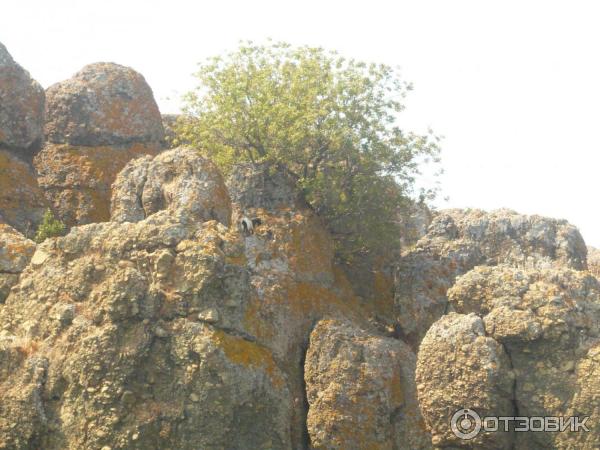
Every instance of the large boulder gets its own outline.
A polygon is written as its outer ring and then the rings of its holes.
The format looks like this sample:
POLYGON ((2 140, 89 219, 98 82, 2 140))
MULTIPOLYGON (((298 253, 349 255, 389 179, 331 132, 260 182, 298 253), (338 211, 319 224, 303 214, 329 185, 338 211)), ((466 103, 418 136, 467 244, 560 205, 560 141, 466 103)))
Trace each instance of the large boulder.
POLYGON ((51 86, 47 91, 46 124, 45 128, 47 143, 35 158, 34 163, 39 175, 39 183, 60 219, 69 227, 77 225, 107 221, 110 217, 111 186, 119 172, 130 160, 146 155, 155 155, 161 151, 164 145, 164 134, 161 117, 151 90, 142 76, 130 68, 108 63, 99 63, 86 66, 71 79, 51 86))
POLYGON ((46 117, 45 132, 47 142, 91 147, 113 145, 124 145, 143 142, 163 142, 164 132, 160 113, 151 89, 141 74, 130 68, 112 63, 94 63, 86 66, 70 79, 56 84, 47 89, 46 117))
POLYGON ((426 421, 432 432, 434 444, 440 448, 461 447, 476 449, 499 448, 505 449, 560 448, 595 449, 600 441, 600 385, 598 375, 600 371, 600 282, 588 273, 565 268, 526 269, 499 266, 476 268, 459 278, 448 294, 452 307, 456 312, 443 317, 430 328, 420 346, 416 374, 420 406, 426 421), (590 416, 586 424, 590 431, 553 433, 483 432, 469 441, 460 440, 451 430, 451 417, 454 412, 470 408, 481 416, 572 417, 590 416))
POLYGON ((153 158, 148 156, 130 162, 119 175, 113 186, 112 209, 112 220, 120 222, 137 222, 159 211, 167 209, 174 215, 184 214, 195 220, 202 221, 214 219, 229 227, 231 216, 231 208, 229 196, 223 178, 214 164, 201 156, 197 150, 189 147, 182 147, 164 152, 153 158))
POLYGON ((567 267, 582 271, 587 267, 586 258, 587 250, 583 239, 577 229, 565 221, 536 216, 525 216, 509 210, 499 210, 488 213, 480 210, 449 210, 438 213, 429 227, 428 233, 400 258, 395 276, 395 299, 396 317, 404 335, 416 347, 429 327, 448 310, 447 290, 453 285, 456 278, 479 265, 495 266, 501 263, 517 267, 567 267))
POLYGON ((30 76, 20 65, 16 63, 8 52, 5 46, 0 43, 0 146, 22 150, 29 149, 32 145, 40 143, 43 135, 44 107, 45 96, 43 88, 34 80, 30 76))
POLYGON ((34 172, 30 166, 11 152, 4 150, 0 150, 0 223, 8 224, 30 237, 34 235, 37 228, 42 219, 43 215, 49 204, 39 186, 34 172))
POLYGON ((19 275, 28 264, 35 251, 36 246, 34 242, 26 238, 20 233, 8 225, 4 224, 0 224, 0 304, 4 302, 9 293, 12 286, 17 283, 19 275))
POLYGON ((228 238, 226 228, 215 222, 189 221, 186 225, 163 210, 140 222, 94 224, 73 228, 68 236, 43 242, 0 311, 0 390, 3 394, 0 409, 0 448, 89 449, 105 448, 270 448, 291 449, 290 436, 291 401, 285 378, 268 349, 243 331, 242 322, 249 289, 242 269, 227 264, 228 251, 222 251, 228 238), (208 316, 204 311, 217 306, 230 314, 208 316))
POLYGON ((307 424, 311 449, 402 449, 413 450, 431 448, 430 436, 423 432, 424 425, 417 402, 414 375, 416 357, 408 346, 399 340, 373 335, 349 323, 335 320, 325 320, 318 323, 311 335, 305 363, 306 393, 309 405, 307 424))

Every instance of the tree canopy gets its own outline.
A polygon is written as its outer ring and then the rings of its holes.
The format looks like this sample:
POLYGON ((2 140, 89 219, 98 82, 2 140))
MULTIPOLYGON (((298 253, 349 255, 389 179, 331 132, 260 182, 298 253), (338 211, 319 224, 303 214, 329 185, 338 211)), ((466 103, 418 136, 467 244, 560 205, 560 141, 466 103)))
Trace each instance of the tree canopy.
POLYGON ((199 86, 185 97, 185 112, 188 119, 181 122, 178 130, 181 139, 199 145, 226 172, 235 163, 245 161, 281 164, 297 176, 308 202, 327 222, 337 244, 338 256, 347 261, 358 253, 396 249, 399 243, 398 217, 409 198, 415 195, 414 184, 420 162, 427 158, 437 160, 439 152, 438 139, 431 134, 421 135, 401 129, 398 124, 399 114, 404 108, 403 99, 412 86, 401 80, 396 69, 383 64, 367 63, 342 57, 337 53, 320 48, 296 47, 283 43, 258 45, 248 42, 229 54, 212 58, 201 64, 197 75, 199 86))

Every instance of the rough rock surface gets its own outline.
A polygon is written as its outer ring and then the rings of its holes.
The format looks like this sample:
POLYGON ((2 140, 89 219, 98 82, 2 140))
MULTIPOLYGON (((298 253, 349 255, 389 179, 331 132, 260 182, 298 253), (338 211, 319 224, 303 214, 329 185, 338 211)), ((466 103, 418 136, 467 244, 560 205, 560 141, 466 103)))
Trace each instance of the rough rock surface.
POLYGON ((565 448, 595 449, 600 441, 599 415, 600 409, 600 282, 588 273, 565 268, 526 269, 499 266, 476 268, 459 278, 448 294, 455 313, 444 316, 430 328, 420 346, 416 374, 420 406, 426 422, 432 431, 434 444, 439 448, 462 447, 477 449, 499 448, 504 449, 565 448), (480 434, 469 442, 461 441, 450 431, 450 418, 455 411, 464 408, 474 409, 482 416, 591 416, 587 423, 590 432, 534 433, 501 432, 480 434))
POLYGON ((153 158, 148 156, 130 162, 119 175, 114 183, 111 210, 112 220, 120 222, 137 222, 161 210, 169 209, 173 215, 185 214, 198 221, 216 220, 227 226, 231 223, 231 208, 229 196, 223 178, 212 162, 202 157, 197 150, 189 147, 181 147, 163 153, 153 158))
POLYGON ((52 86, 47 91, 46 123, 45 128, 47 143, 39 154, 35 157, 34 164, 39 175, 39 183, 60 219, 69 227, 77 225, 107 221, 110 217, 111 186, 120 170, 131 160, 144 155, 155 155, 161 151, 164 145, 164 133, 161 117, 151 90, 142 76, 129 68, 109 63, 99 63, 86 66, 72 78, 52 86))
MULTIPOLYGON (((271 175, 260 195, 251 196, 249 186, 265 174, 253 174, 232 184, 235 215, 259 216, 264 222, 251 235, 212 219, 185 198, 191 193, 201 199, 221 192, 217 182, 195 184, 197 180, 217 180, 221 175, 203 176, 199 170, 212 171, 215 167, 202 160, 190 171, 185 164, 198 156, 188 149, 175 149, 154 159, 145 158, 127 165, 118 179, 138 187, 140 169, 164 186, 157 192, 151 183, 146 197, 153 206, 133 221, 113 221, 74 227, 67 236, 46 240, 37 250, 0 310, 0 390, 4 395, 0 407, 0 448, 89 449, 150 448, 309 449, 311 437, 306 426, 308 407, 304 385, 305 357, 311 331, 319 320, 336 317, 352 323, 363 337, 377 347, 392 348, 393 372, 401 377, 402 405, 417 402, 407 374, 414 370, 414 356, 400 342, 381 336, 366 320, 372 312, 356 301, 346 279, 334 268, 332 241, 317 217, 301 203, 284 176, 271 175), (173 195, 158 207, 155 201, 167 192, 173 195)), ((116 188, 114 205, 125 205, 132 190, 116 188)), ((361 419, 366 429, 374 429, 390 416, 361 419)), ((410 431, 413 442, 430 440, 426 430, 410 431)), ((402 426, 395 425, 395 439, 402 441, 402 426)), ((311 391, 316 396, 328 386, 314 386, 311 391)), ((398 405, 397 396, 390 407, 398 405)))
POLYGON ((8 225, 0 224, 0 304, 4 302, 9 293, 12 286, 17 283, 19 274, 22 272, 29 262, 35 251, 36 246, 34 242, 28 239, 8 225))
POLYGON ((44 107, 45 95, 42 87, 30 77, 29 73, 14 61, 4 45, 0 43, 0 146, 24 150, 41 141, 43 134, 44 107))
POLYGON ((156 155, 160 149, 157 145, 139 143, 125 147, 115 146, 90 147, 72 146, 65 144, 47 144, 35 157, 34 164, 38 174, 38 183, 61 220, 69 227, 82 224, 102 222, 109 220, 110 214, 111 186, 120 170, 131 160, 146 155, 156 155))
POLYGON ((568 267, 579 270, 586 268, 586 246, 578 230, 566 221, 534 216, 521 215, 509 210, 499 210, 488 213, 480 210, 447 210, 437 214, 424 237, 400 259, 395 278, 395 298, 396 314, 403 333, 415 347, 431 325, 448 310, 447 290, 453 285, 456 278, 478 265, 508 264, 517 267, 568 267))
POLYGON ((33 235, 42 219, 44 211, 50 206, 39 186, 32 168, 25 162, 6 150, 0 150, 0 223, 5 223, 10 225, 28 236, 33 235))
POLYGON ((86 66, 70 79, 51 86, 47 91, 45 135, 48 142, 92 147, 112 145, 126 145, 135 143, 162 142, 164 138, 164 133, 161 116, 151 90, 142 75, 130 68, 112 63, 97 63, 86 66))
POLYGON ((318 323, 312 333, 305 363, 305 379, 309 408, 307 422, 312 449, 395 449, 404 448, 416 450, 432 447, 429 436, 423 432, 424 426, 415 397, 416 388, 414 383, 415 355, 405 343, 395 339, 375 336, 347 323, 334 320, 325 320, 318 323))
POLYGON ((600 250, 592 247, 588 247, 588 261, 587 259, 589 271, 597 277, 600 278, 600 250))

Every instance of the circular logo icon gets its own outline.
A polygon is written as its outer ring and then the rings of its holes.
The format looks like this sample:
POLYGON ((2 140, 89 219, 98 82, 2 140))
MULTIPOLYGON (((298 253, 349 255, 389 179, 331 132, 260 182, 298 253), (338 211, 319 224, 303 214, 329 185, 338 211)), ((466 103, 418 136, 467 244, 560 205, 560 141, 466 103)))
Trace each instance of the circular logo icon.
POLYGON ((477 436, 481 429, 482 424, 481 417, 474 411, 470 409, 461 409, 456 411, 451 420, 451 428, 454 435, 463 440, 469 440, 477 436))

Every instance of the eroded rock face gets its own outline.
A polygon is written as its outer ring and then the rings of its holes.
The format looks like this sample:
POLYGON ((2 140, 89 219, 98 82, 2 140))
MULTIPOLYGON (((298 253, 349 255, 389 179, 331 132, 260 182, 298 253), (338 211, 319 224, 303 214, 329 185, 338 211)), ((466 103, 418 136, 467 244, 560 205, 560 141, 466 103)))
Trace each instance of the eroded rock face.
POLYGON ((408 346, 399 340, 375 336, 348 323, 334 320, 320 321, 311 334, 310 343, 306 356, 305 369, 306 388, 309 407, 307 422, 311 448, 320 449, 422 449, 431 447, 429 436, 423 432, 424 426, 416 400, 414 378, 415 356, 408 346))
POLYGON ((135 143, 162 142, 164 138, 161 116, 151 90, 142 75, 130 68, 112 63, 97 63, 86 66, 70 79, 51 86, 47 91, 45 135, 48 141, 52 143, 91 147, 113 145, 127 145, 135 143))
POLYGON ((433 434, 433 443, 440 447, 497 448, 531 449, 536 448, 570 448, 593 449, 600 440, 597 415, 600 410, 600 387, 597 376, 599 368, 600 298, 600 282, 588 273, 565 268, 525 269, 498 266, 494 267, 478 267, 459 278, 448 294, 455 312, 443 317, 430 328, 420 346, 417 367, 417 383, 421 410, 433 434), (467 443, 457 439, 450 430, 450 417, 456 410, 470 408, 485 416, 591 416, 587 423, 590 432, 534 433, 483 433, 467 443))
POLYGON ((34 242, 26 238, 20 233, 13 228, 5 224, 0 224, 0 304, 4 302, 9 293, 12 286, 17 283, 19 274, 21 273, 29 262, 35 251, 36 246, 34 242))
POLYGON ((158 154, 164 146, 164 133, 161 117, 151 90, 141 75, 129 68, 109 63, 98 63, 86 66, 72 78, 52 86, 47 91, 47 101, 45 130, 47 142, 41 152, 35 157, 34 164, 39 175, 39 183, 60 219, 69 227, 76 225, 108 221, 110 216, 111 186, 117 175, 128 162, 141 156, 158 154))
POLYGON ((231 219, 231 207, 228 193, 221 175, 212 162, 202 157, 197 150, 187 147, 183 147, 167 151, 153 158, 148 156, 130 162, 119 175, 113 187, 112 210, 112 220, 119 222, 137 222, 161 210, 169 209, 172 215, 184 214, 201 222, 214 219, 228 226, 231 219))
POLYGON ((45 210, 50 206, 39 186, 34 172, 30 166, 10 152, 0 149, 0 223, 8 224, 30 237, 35 233, 38 225, 41 221, 45 210))
POLYGON ((567 267, 579 270, 586 269, 586 246, 578 230, 566 221, 534 216, 521 215, 509 210, 500 210, 489 213, 478 210, 450 210, 440 212, 434 219, 426 235, 418 241, 415 247, 403 255, 399 262, 396 274, 395 291, 396 315, 403 332, 416 347, 429 327, 448 310, 447 290, 453 285, 456 278, 478 265, 489 265, 506 264, 517 267, 567 267))
POLYGON ((228 230, 214 222, 184 224, 162 211, 141 222, 120 224, 113 222, 76 227, 65 238, 51 239, 40 246, 0 313, 3 328, 0 349, 0 367, 12 369, 7 372, 0 370, 3 401, 0 410, 0 442, 7 448, 152 448, 290 448, 289 421, 292 405, 284 377, 266 348, 245 336, 240 325, 245 306, 241 301, 249 289, 239 268, 227 266, 224 239, 228 230), (228 300, 227 311, 218 329, 199 320, 198 315, 205 307, 228 300), (229 280, 230 288, 218 291, 229 280))
POLYGON ((38 183, 60 218, 68 227, 91 223, 106 222, 110 217, 111 186, 120 170, 131 160, 147 155, 155 155, 161 149, 155 145, 139 143, 126 147, 115 146, 89 147, 73 146, 66 144, 47 144, 35 157, 34 164, 38 174, 38 183))
MULTIPOLYGON (((360 419, 365 430, 381 430, 388 442, 428 442, 426 430, 405 429, 409 419, 394 414, 417 401, 410 375, 414 369, 414 356, 401 342, 380 336, 367 319, 374 312, 363 308, 333 263, 333 245, 320 220, 300 203, 285 204, 291 186, 274 182, 248 206, 236 193, 234 207, 238 218, 244 213, 263 220, 253 234, 243 233, 235 224, 228 229, 229 201, 208 209, 203 200, 228 195, 218 174, 200 173, 216 169, 191 149, 176 149, 154 158, 145 157, 129 164, 120 175, 113 196, 114 212, 134 211, 141 204, 143 216, 120 220, 74 227, 65 237, 49 239, 39 246, 0 310, 0 390, 4 393, 0 409, 0 447, 57 449, 138 448, 272 448, 277 449, 308 448, 311 437, 306 426, 305 355, 312 329, 317 321, 335 317, 353 325, 339 334, 357 333, 361 338, 354 345, 372 355, 385 355, 391 366, 374 365, 374 381, 380 373, 390 379, 389 405, 384 398, 373 410, 374 416, 360 419), (393 419, 393 426, 383 425, 393 419)), ((325 377, 311 385, 311 394, 320 397, 329 391, 325 377)), ((316 333, 310 342, 314 349, 320 346, 316 333)), ((325 332, 323 347, 332 345, 325 332)), ((246 192, 240 179, 237 192, 246 192)), ((348 372, 349 381, 357 373, 348 372)))
POLYGON ((16 63, 8 52, 5 46, 0 43, 0 147, 3 146, 15 149, 24 150, 41 141, 43 133, 44 109, 45 94, 43 89, 20 65, 16 63))

